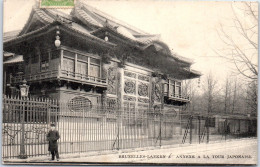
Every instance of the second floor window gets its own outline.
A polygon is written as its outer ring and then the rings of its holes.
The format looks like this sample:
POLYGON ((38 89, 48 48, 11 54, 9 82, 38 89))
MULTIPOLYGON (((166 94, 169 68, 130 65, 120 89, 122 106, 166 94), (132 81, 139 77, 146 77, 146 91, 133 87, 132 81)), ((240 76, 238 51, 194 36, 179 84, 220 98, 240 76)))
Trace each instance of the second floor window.
POLYGON ((41 71, 43 71, 43 72, 48 70, 49 68, 49 54, 47 53, 43 53, 41 56, 41 71))
POLYGON ((169 96, 172 97, 180 97, 181 95, 181 82, 172 80, 170 80, 167 84, 168 85, 167 87, 169 92, 168 93, 169 96))
MULTIPOLYGON (((99 59, 90 57, 86 55, 78 54, 64 50, 63 53, 63 64, 61 68, 66 71, 76 73, 82 75, 88 76, 95 77, 99 78, 101 75, 100 68, 101 70, 101 62, 99 59)), ((74 75, 77 76, 79 75, 74 75)))
POLYGON ((95 77, 100 77, 100 60, 92 58, 90 58, 90 64, 89 71, 90 69, 89 74, 89 75, 95 77))
POLYGON ((42 61, 41 64, 41 71, 43 71, 43 72, 48 70, 49 69, 49 65, 48 61, 42 61))
POLYGON ((74 60, 66 58, 63 59, 63 64, 62 69, 66 71, 72 72, 76 72, 74 71, 75 67, 74 64, 74 60))
POLYGON ((88 64, 84 62, 77 62, 77 67, 76 71, 78 74, 87 75, 88 73, 88 64))

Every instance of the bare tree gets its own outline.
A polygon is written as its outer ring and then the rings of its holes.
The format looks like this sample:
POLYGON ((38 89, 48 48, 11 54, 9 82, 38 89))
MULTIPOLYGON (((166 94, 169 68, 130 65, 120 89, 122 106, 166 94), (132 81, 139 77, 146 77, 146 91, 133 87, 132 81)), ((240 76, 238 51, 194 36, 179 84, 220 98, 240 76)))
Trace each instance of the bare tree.
POLYGON ((206 76, 205 81, 203 86, 204 90, 204 93, 203 98, 204 96, 204 100, 206 103, 205 109, 206 108, 208 113, 210 113, 215 112, 220 110, 221 109, 217 107, 221 106, 219 104, 219 92, 221 92, 217 89, 219 89, 217 86, 217 79, 215 78, 214 77, 212 73, 211 72, 206 76))
POLYGON ((225 88, 224 91, 225 89, 224 96, 224 112, 227 113, 229 112, 230 108, 230 102, 231 104, 230 99, 231 85, 229 75, 228 77, 227 75, 225 84, 225 88))
POLYGON ((217 31, 219 36, 221 40, 225 45, 225 47, 218 51, 215 51, 218 55, 233 63, 237 72, 245 77, 250 79, 257 80, 258 70, 258 66, 257 62, 258 56, 258 6, 257 2, 233 2, 232 7, 234 18, 232 18, 232 26, 227 26, 220 23, 220 27, 217 31))
POLYGON ((197 112, 198 104, 199 106, 198 102, 198 98, 200 97, 199 91, 198 93, 198 88, 199 84, 197 80, 186 80, 181 84, 183 84, 182 87, 182 91, 183 95, 187 95, 191 101, 190 107, 189 108, 191 112, 197 112))
POLYGON ((253 115, 253 116, 257 116, 257 111, 258 99, 257 88, 258 86, 257 81, 252 81, 252 82, 248 84, 246 95, 246 101, 249 111, 247 112, 253 115))

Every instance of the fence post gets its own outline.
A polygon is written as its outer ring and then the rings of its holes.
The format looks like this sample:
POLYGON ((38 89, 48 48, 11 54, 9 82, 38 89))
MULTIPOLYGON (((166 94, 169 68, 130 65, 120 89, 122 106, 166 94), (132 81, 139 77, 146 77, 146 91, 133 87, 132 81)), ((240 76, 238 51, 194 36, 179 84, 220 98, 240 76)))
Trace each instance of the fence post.
POLYGON ((161 128, 162 115, 164 114, 160 113, 160 133, 159 131, 160 139, 160 146, 161 148, 161 143, 162 135, 161 130, 162 126, 161 128))
POLYGON ((47 101, 47 125, 50 124, 50 102, 52 101, 48 100, 47 101))
POLYGON ((207 119, 207 143, 209 143, 209 121, 210 121, 208 116, 207 119))
POLYGON ((21 98, 21 101, 23 105, 22 106, 21 122, 21 127, 22 125, 21 129, 22 133, 21 138, 20 153, 19 158, 22 159, 26 159, 27 157, 26 153, 25 152, 25 106, 26 98, 21 98))
POLYGON ((190 145, 192 142, 192 122, 193 116, 191 116, 190 119, 190 145))
POLYGON ((201 123, 200 116, 198 117, 199 123, 199 130, 198 128, 199 132, 198 130, 199 143, 200 145, 200 137, 201 139, 200 134, 201 133, 200 130, 201 123))

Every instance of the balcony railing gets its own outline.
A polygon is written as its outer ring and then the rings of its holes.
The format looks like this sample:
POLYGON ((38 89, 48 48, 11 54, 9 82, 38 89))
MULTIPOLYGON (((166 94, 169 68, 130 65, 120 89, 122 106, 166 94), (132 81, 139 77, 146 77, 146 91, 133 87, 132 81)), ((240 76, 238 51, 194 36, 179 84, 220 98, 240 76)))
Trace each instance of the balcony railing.
POLYGON ((48 80, 58 78, 76 82, 80 82, 80 83, 93 85, 97 86, 101 86, 103 87, 107 86, 107 81, 108 80, 97 77, 91 76, 84 74, 77 73, 64 70, 58 71, 60 70, 52 70, 54 71, 39 72, 41 73, 31 74, 25 74, 27 75, 22 74, 18 74, 14 76, 11 76, 11 83, 16 84, 21 83, 23 79, 24 79, 29 82, 40 81, 44 80, 48 80))
POLYGON ((191 101, 190 100, 189 96, 179 95, 177 94, 171 95, 167 92, 165 92, 164 95, 167 99, 175 101, 187 102, 191 101))

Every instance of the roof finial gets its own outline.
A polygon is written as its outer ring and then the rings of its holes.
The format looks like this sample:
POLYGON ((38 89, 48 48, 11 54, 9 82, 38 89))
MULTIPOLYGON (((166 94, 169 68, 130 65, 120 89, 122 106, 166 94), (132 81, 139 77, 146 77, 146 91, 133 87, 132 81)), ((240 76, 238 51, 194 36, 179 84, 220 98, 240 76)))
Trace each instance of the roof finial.
POLYGON ((108 24, 108 20, 106 18, 105 25, 106 26, 110 25, 108 24))

